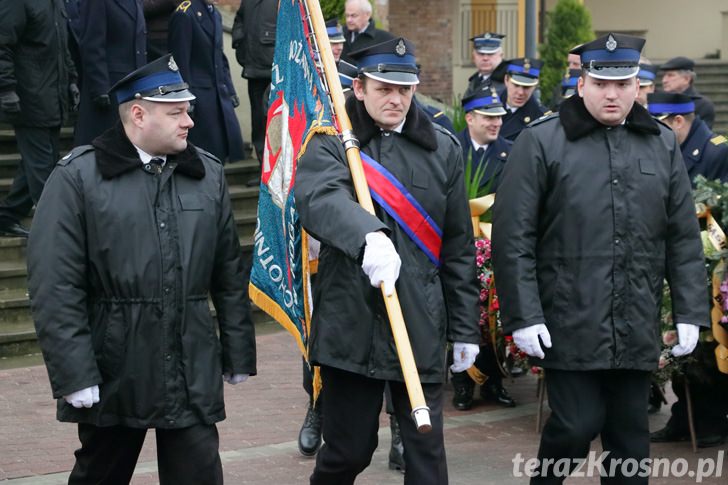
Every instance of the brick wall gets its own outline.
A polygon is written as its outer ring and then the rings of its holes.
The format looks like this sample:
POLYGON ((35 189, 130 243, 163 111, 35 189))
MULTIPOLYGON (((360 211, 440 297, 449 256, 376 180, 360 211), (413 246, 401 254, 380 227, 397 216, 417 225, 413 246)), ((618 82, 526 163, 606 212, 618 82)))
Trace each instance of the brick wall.
POLYGON ((418 90, 449 105, 452 99, 452 64, 453 48, 452 43, 454 14, 451 1, 445 0, 389 0, 388 13, 389 31, 398 36, 402 36, 415 43, 418 61, 422 66, 421 83, 418 90))

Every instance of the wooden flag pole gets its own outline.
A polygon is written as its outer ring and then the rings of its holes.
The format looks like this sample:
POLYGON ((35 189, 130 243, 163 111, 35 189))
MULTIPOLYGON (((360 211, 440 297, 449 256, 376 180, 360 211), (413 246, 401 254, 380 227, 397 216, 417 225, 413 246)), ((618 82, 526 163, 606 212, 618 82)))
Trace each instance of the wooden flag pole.
MULTIPOLYGON (((359 204, 370 213, 374 215, 375 211, 362 165, 359 150, 359 143, 353 133, 350 120, 345 109, 345 101, 335 61, 329 44, 322 12, 318 0, 305 0, 318 45, 320 55, 331 98, 342 135, 351 174, 359 204)), ((385 295, 382 288, 382 293, 389 318, 412 410, 412 415, 419 432, 424 433, 432 430, 429 409, 426 404, 402 312, 396 291, 390 296, 385 295)))

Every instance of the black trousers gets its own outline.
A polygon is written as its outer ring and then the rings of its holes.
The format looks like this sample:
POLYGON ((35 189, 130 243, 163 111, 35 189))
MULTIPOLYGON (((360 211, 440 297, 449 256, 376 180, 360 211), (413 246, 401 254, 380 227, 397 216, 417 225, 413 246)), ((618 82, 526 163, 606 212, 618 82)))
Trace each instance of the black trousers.
POLYGON ((21 156, 21 160, 9 192, 5 199, 0 202, 0 219, 16 222, 29 215, 33 205, 37 203, 41 195, 46 180, 50 174, 59 158, 59 149, 60 127, 45 128, 41 127, 14 126, 17 146, 21 156))
MULTIPOLYGON (((602 447, 610 453, 603 463, 608 474, 612 460, 633 458, 638 461, 649 458, 649 432, 647 406, 651 376, 650 372, 631 370, 569 371, 546 369, 545 376, 549 406, 552 412, 543 429, 538 456, 542 465, 545 459, 551 459, 552 463, 563 458, 574 459, 587 457, 591 441, 601 434, 602 447)), ((621 475, 622 466, 615 466, 616 474, 612 477, 602 477, 601 484, 648 484, 648 477, 626 477, 621 475)), ((531 484, 562 483, 565 477, 554 476, 553 463, 544 477, 532 477, 531 484)))
POLYGON ((251 110, 251 135, 252 141, 259 163, 262 163, 263 152, 264 150, 267 115, 266 107, 267 105, 267 100, 264 95, 271 82, 270 78, 263 78, 259 79, 247 79, 248 87, 248 93, 251 110))
MULTIPOLYGON (((69 485, 101 484, 105 485, 128 484, 132 477, 146 434, 147 430, 120 426, 102 427, 86 424, 78 424, 78 432, 82 447, 75 452, 76 462, 69 478, 69 485)), ((156 429, 157 455, 160 485, 218 485, 223 484, 222 468, 219 453, 219 435, 215 425, 200 425, 178 429, 156 429)))
MULTIPOLYGON (((324 420, 323 425, 324 444, 318 453, 315 468, 309 482, 313 485, 335 484, 340 485, 353 484, 357 475, 369 465, 378 443, 377 435, 385 381, 373 379, 360 375, 324 366, 320 369, 326 386, 326 397, 323 403, 324 420)), ((425 400, 430 409, 433 430, 429 433, 419 434, 411 415, 411 408, 404 383, 389 381, 393 406, 400 426, 403 443, 406 468, 404 483, 408 485, 447 485, 448 478, 443 436, 443 418, 442 414, 443 384, 422 384, 425 400)))
POLYGON ((475 360, 474 364, 477 369, 488 376, 487 383, 500 387, 502 384, 502 374, 500 370, 494 350, 490 344, 480 345, 480 351, 475 360))

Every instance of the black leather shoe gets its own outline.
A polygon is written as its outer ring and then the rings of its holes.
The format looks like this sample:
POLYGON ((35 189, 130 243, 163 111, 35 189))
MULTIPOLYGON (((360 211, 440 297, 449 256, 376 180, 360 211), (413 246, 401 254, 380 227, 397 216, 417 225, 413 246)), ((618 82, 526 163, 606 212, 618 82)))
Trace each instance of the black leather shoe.
POLYGON ((27 238, 30 232, 19 223, 12 221, 0 221, 0 237, 20 237, 27 238))
POLYGON ((300 453, 304 456, 311 456, 315 455, 321 445, 322 439, 322 433, 321 429, 322 421, 321 403, 314 407, 310 402, 304 421, 298 437, 298 446, 300 453))
POLYGON ((682 432, 667 424, 665 427, 661 429, 650 434, 650 441, 656 443, 671 442, 686 441, 690 439, 688 431, 682 432))
POLYGON ((706 448, 710 447, 717 446, 724 444, 728 438, 727 434, 713 433, 715 434, 705 435, 697 437, 697 447, 702 448, 706 448))
POLYGON ((398 422, 394 415, 390 415, 391 443, 388 466, 390 470, 397 470, 403 473, 405 472, 405 463, 403 455, 404 449, 398 422))
POLYGON ((503 386, 498 384, 489 384, 486 382, 481 388, 480 392, 481 396, 484 400, 495 401, 505 407, 515 407, 517 402, 511 397, 503 386))
POLYGON ((454 388, 453 405, 456 409, 461 411, 468 410, 472 407, 475 383, 470 378, 466 372, 461 372, 457 373, 453 373, 451 380, 454 388))

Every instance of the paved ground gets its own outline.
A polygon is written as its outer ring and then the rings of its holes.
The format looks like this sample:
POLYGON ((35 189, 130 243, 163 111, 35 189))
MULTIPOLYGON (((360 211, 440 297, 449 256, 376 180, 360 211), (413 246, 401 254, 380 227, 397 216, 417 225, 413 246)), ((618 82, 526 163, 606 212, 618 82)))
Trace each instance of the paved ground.
MULTIPOLYGON (((296 437, 306 409, 306 398, 300 384, 300 358, 292 339, 281 330, 258 336, 259 374, 242 385, 226 388, 227 420, 220 424, 221 449, 226 481, 230 484, 281 485, 306 484, 315 462, 298 454, 296 437)), ((45 367, 35 365, 19 368, 0 370, 0 484, 64 484, 73 462, 73 450, 78 446, 74 425, 55 422, 55 403, 51 400, 45 367)), ((539 437, 535 429, 536 411, 536 378, 529 375, 507 383, 507 387, 520 404, 514 409, 504 409, 478 401, 471 411, 459 412, 446 405, 446 442, 451 483, 455 485, 511 484, 526 483, 528 479, 513 477, 513 457, 520 452, 525 459, 535 456, 539 437)), ((387 469, 387 454, 390 440, 388 426, 381 426, 380 445, 369 468, 357 479, 357 484, 379 485, 402 484, 402 474, 387 469)), ((700 460, 724 456, 728 447, 705 449, 693 454, 688 443, 653 445, 652 457, 684 458, 693 469, 698 469, 700 460)), ((150 433, 132 483, 136 485, 157 483, 153 433, 150 433)), ((726 485, 728 478, 728 464, 721 463, 721 475, 703 479, 702 483, 726 485)), ((694 477, 651 479, 652 484, 678 484, 695 483, 694 477)), ((660 428, 668 417, 664 407, 662 413, 652 417, 652 430, 660 428)), ((567 483, 598 483, 598 479, 569 479, 567 483)), ((20 361, 24 364, 37 362, 37 357, 20 361)))

